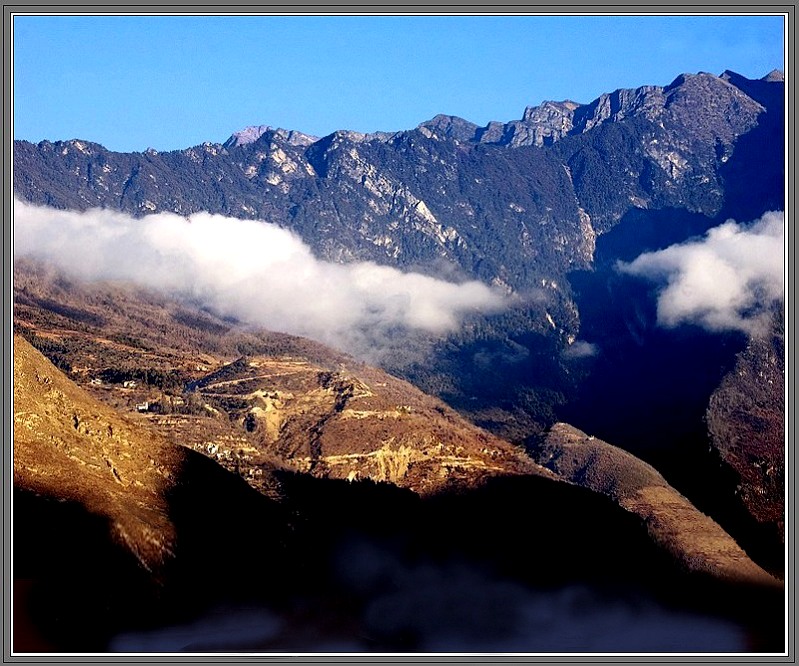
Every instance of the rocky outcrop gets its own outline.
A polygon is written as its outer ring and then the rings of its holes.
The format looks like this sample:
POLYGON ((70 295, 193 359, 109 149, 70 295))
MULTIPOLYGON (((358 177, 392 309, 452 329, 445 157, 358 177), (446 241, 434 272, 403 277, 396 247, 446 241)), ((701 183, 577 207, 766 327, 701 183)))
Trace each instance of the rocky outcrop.
POLYGON ((463 142, 473 141, 479 128, 476 124, 456 116, 439 114, 430 120, 420 124, 417 129, 422 130, 428 138, 447 138, 463 142))

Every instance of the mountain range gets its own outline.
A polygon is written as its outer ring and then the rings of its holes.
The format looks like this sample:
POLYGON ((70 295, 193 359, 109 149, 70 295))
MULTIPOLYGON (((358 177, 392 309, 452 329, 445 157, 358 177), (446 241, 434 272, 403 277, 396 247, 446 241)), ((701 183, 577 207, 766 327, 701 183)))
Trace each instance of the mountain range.
POLYGON ((784 81, 776 72, 756 82, 727 71, 719 77, 708 74, 682 75, 668 86, 615 91, 586 105, 547 102, 526 109, 521 120, 479 128, 457 117, 439 116, 409 131, 371 135, 341 130, 319 140, 297 132, 258 126, 234 134, 223 144, 212 143, 172 152, 115 153, 87 141, 15 142, 14 194, 30 202, 78 210, 101 207, 142 215, 164 210, 186 215, 200 211, 264 220, 293 229, 323 258, 338 260, 364 259, 432 271, 445 262, 465 273, 518 290, 563 277, 567 271, 591 265, 596 235, 606 233, 634 210, 673 210, 717 219, 734 212, 745 221, 781 207, 783 100, 784 81), (742 179, 739 167, 759 162, 757 178, 742 179), (760 200, 741 210, 745 200, 760 200))
MULTIPOLYGON (((756 295, 722 307, 714 300, 689 311, 681 301, 672 324, 664 324, 664 292, 684 274, 686 252, 712 262, 737 256, 724 243, 776 242, 777 212, 784 210, 784 78, 778 71, 754 81, 730 72, 679 75, 670 85, 615 91, 586 104, 553 101, 525 108, 520 120, 479 125, 443 114, 404 132, 364 134, 343 130, 321 138, 259 124, 234 133, 227 141, 168 152, 115 153, 87 140, 14 142, 14 196, 22 204, 144 221, 159 213, 223 215, 234 220, 259 220, 289 231, 320 260, 332 266, 377 265, 461 286, 480 281, 498 295, 503 307, 468 313, 449 331, 380 329, 389 346, 336 351, 303 338, 255 329, 245 316, 221 312, 196 289, 191 299, 111 282, 85 284, 54 255, 15 254, 15 373, 15 403, 22 405, 15 440, 15 479, 23 557, 33 562, 25 579, 39 581, 47 567, 43 541, 29 519, 56 521, 62 512, 101 550, 74 555, 76 561, 113 549, 108 575, 150 582, 117 609, 91 644, 103 650, 124 631, 153 631, 131 617, 166 593, 163 622, 177 622, 189 611, 177 599, 204 575, 207 558, 254 560, 265 549, 277 559, 266 567, 302 582, 269 594, 264 576, 248 575, 251 596, 282 629, 254 641, 260 646, 295 649, 303 599, 334 606, 368 638, 365 649, 423 649, 440 644, 491 646, 490 633, 470 644, 489 624, 482 614, 473 627, 441 610, 426 623, 411 616, 424 554, 439 558, 434 587, 461 576, 449 567, 460 557, 494 572, 476 586, 494 593, 506 578, 544 595, 547 577, 566 585, 630 585, 658 603, 705 612, 745 626, 754 649, 775 645, 776 595, 784 570, 784 319, 772 272, 740 286, 756 295), (341 552, 365 548, 376 555, 363 567, 393 560, 409 586, 394 587, 355 570, 328 569, 341 552), (684 592, 696 584, 731 604, 728 615, 696 598, 682 605, 647 576, 649 566, 684 592), (223 488, 206 536, 194 508, 200 493, 218 483, 223 488), (519 540, 530 524, 543 541, 533 552, 519 540), (597 574, 582 576, 577 552, 590 552, 597 574), (215 530, 233 544, 231 559, 213 548, 215 530), (310 544, 325 556, 320 570, 300 552, 310 544), (268 516, 270 540, 250 533, 261 515, 268 516), (603 518, 607 533, 575 518, 575 512, 603 518), (360 590, 354 605, 342 606, 341 585, 360 590), (444 622, 458 638, 441 638, 429 625, 444 622), (137 443, 130 455, 112 432, 137 443), (624 548, 642 557, 633 569, 624 548), (47 365, 23 337, 60 369, 47 365), (615 546, 596 548, 607 536, 615 546)), ((202 603, 242 603, 240 579, 217 569, 202 603)), ((45 616, 43 640, 74 646, 74 624, 45 616)), ((63 567, 36 584, 38 614, 54 600, 42 590, 66 575, 63 567)), ((497 633, 525 652, 542 645, 504 626, 497 633)), ((109 604, 100 585, 87 583, 93 603, 109 604)), ((514 608, 516 623, 534 602, 525 594, 514 608)), ((330 635, 353 636, 339 625, 330 635)))

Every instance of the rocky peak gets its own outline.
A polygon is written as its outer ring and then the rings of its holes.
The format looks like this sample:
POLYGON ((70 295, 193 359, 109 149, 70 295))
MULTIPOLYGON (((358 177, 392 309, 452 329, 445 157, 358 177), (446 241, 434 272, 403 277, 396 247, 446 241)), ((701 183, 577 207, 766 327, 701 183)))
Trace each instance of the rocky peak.
POLYGON ((441 136, 451 138, 460 141, 470 141, 474 140, 478 125, 459 117, 445 114, 439 114, 430 120, 422 123, 417 128, 421 130, 429 130, 432 136, 441 136))
POLYGON ((260 125, 256 126, 249 126, 237 132, 235 132, 224 142, 223 146, 227 149, 235 148, 235 147, 252 143, 256 141, 266 132, 273 128, 268 125, 260 125))
POLYGON ((603 94, 591 103, 580 107, 575 111, 574 124, 574 133, 581 133, 605 122, 617 122, 633 116, 643 116, 651 120, 657 119, 664 107, 664 89, 658 86, 643 86, 635 89, 619 89, 611 93, 603 94))
POLYGON ((274 128, 268 125, 259 125, 255 126, 249 126, 239 131, 232 134, 223 145, 224 148, 229 149, 244 145, 255 143, 264 136, 268 134, 270 138, 277 136, 281 138, 290 145, 297 146, 307 146, 318 141, 318 137, 294 130, 287 130, 280 128, 274 128))
POLYGON ((780 69, 775 69, 759 79, 750 79, 738 73, 731 70, 726 70, 718 77, 732 84, 737 86, 741 83, 745 84, 757 81, 776 83, 784 82, 784 74, 780 69))
POLYGON ((506 125, 497 121, 491 121, 484 127, 477 130, 475 137, 475 141, 479 143, 503 143, 503 138, 505 135, 505 131, 506 125))
POLYGON ((774 70, 760 79, 749 79, 727 69, 719 78, 733 86, 768 109, 772 109, 782 116, 784 89, 784 74, 779 70, 774 70))
POLYGON ((774 82, 784 82, 785 80, 784 73, 780 70, 774 69, 765 76, 760 79, 761 81, 774 82))
POLYGON ((561 102, 551 101, 545 101, 539 106, 526 106, 522 119, 525 122, 537 122, 548 121, 554 118, 559 118, 572 115, 574 110, 581 105, 568 99, 561 102))
POLYGON ((319 137, 309 135, 299 131, 293 130, 286 130, 279 128, 274 133, 284 138, 289 145, 304 147, 312 144, 319 140, 319 137))
POLYGON ((504 135, 506 142, 513 146, 528 145, 535 145, 539 146, 551 143, 560 139, 571 131, 573 127, 574 112, 580 105, 574 102, 568 100, 561 102, 545 101, 539 106, 527 106, 521 120, 508 123, 504 135))
POLYGON ((668 92, 683 85, 695 75, 688 73, 682 73, 677 76, 672 82, 663 88, 664 92, 668 92))
POLYGON ((749 94, 750 90, 742 83, 750 81, 736 74, 733 78, 721 77, 706 73, 700 73, 695 75, 685 75, 677 78, 683 80, 677 87, 673 84, 664 89, 666 96, 665 104, 671 119, 688 130, 694 137, 711 142, 720 141, 725 145, 733 142, 736 137, 758 124, 758 117, 765 111, 764 107, 749 94))
POLYGON ((106 149, 100 144, 88 141, 76 139, 52 142, 48 140, 44 140, 36 144, 39 148, 49 152, 59 153, 65 156, 71 153, 79 153, 87 156, 91 156, 100 153, 106 152, 106 149))

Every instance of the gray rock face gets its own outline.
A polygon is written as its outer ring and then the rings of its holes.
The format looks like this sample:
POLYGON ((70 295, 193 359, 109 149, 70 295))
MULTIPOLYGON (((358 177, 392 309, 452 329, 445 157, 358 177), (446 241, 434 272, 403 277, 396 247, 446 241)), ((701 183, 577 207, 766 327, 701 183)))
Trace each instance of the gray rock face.
POLYGON ((667 118, 678 127, 684 128, 692 135, 692 139, 707 142, 719 142, 726 147, 742 134, 748 131, 756 125, 759 117, 766 109, 735 85, 722 78, 707 74, 701 73, 696 75, 683 75, 665 89, 664 111, 668 114, 667 118))
POLYGON ((417 127, 421 130, 426 130, 430 133, 426 135, 430 138, 435 138, 444 137, 466 142, 475 140, 476 131, 480 128, 476 124, 455 116, 439 114, 432 119, 423 123, 417 127))
POLYGON ((545 102, 540 106, 526 108, 521 122, 512 124, 514 129, 510 139, 511 146, 531 145, 539 146, 556 141, 567 135, 573 130, 574 112, 580 105, 570 101, 562 102, 545 102))

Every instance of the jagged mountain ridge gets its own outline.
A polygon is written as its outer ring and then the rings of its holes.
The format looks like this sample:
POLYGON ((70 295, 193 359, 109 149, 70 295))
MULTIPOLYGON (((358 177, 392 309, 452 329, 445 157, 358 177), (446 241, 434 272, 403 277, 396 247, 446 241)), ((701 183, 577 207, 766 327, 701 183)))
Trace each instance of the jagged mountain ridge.
MULTIPOLYGON (((639 114, 653 121, 662 117, 672 102, 679 102, 679 96, 675 96, 675 90, 691 80, 712 74, 700 73, 696 75, 682 74, 667 86, 643 86, 633 89, 620 89, 603 95, 586 105, 570 100, 557 101, 545 100, 539 106, 526 106, 521 119, 507 122, 492 121, 483 127, 458 116, 440 114, 418 125, 417 129, 425 128, 433 136, 450 138, 461 142, 498 144, 516 147, 526 145, 548 145, 570 135, 583 133, 605 122, 616 122, 639 114)), ((235 133, 222 145, 227 148, 253 143, 266 133, 273 130, 294 145, 309 145, 320 139, 303 133, 260 125, 247 127, 235 133)), ((726 69, 718 78, 739 89, 756 101, 758 97, 751 94, 751 87, 776 82, 784 82, 784 75, 778 69, 757 80, 750 80, 726 69)), ((357 142, 373 140, 387 141, 402 132, 383 132, 365 133, 349 132, 348 136, 357 142)), ((737 94, 730 90, 733 97, 737 94)))
POLYGON ((682 75, 668 86, 615 91, 585 105, 549 102, 526 109, 521 120, 479 128, 459 118, 439 116, 409 131, 369 134, 339 131, 318 140, 298 132, 255 126, 235 134, 224 144, 208 143, 181 151, 121 154, 85 141, 15 143, 15 194, 30 201, 65 208, 108 207, 138 215, 167 210, 186 215, 201 210, 248 218, 260 218, 295 230, 321 257, 341 261, 359 259, 435 272, 443 261, 466 274, 516 289, 540 286, 542 279, 558 280, 567 270, 590 266, 595 235, 608 230, 630 209, 676 207, 715 218, 722 210, 730 183, 724 181, 739 139, 765 123, 782 122, 781 102, 784 83, 771 76, 755 82, 726 71, 720 78, 709 74, 682 75))
MULTIPOLYGON (((650 120, 658 120, 677 115, 672 107, 684 101, 684 86, 704 86, 711 74, 700 73, 696 75, 682 74, 667 86, 644 86, 634 89, 621 89, 605 94, 588 104, 580 104, 571 100, 542 102, 539 106, 527 106, 521 119, 504 123, 493 121, 482 127, 458 117, 441 114, 418 126, 460 141, 506 145, 515 147, 527 145, 549 145, 568 136, 586 132, 606 122, 617 122, 629 117, 642 116, 650 120)), ((739 92, 747 90, 740 85, 750 80, 726 70, 719 78, 740 90, 727 90, 730 99, 739 99, 739 92)), ((781 73, 775 70, 758 81, 763 82, 774 82, 785 81, 781 73)), ((745 102, 751 112, 758 113, 757 107, 749 102, 745 102)))

